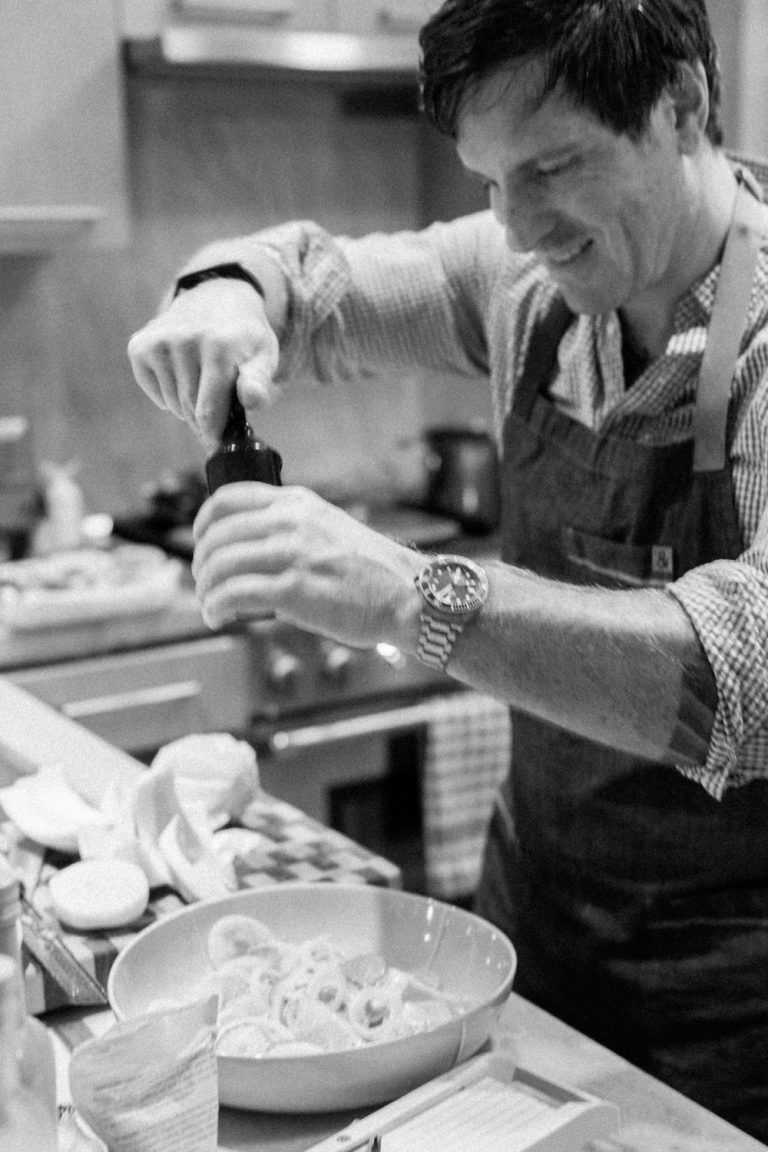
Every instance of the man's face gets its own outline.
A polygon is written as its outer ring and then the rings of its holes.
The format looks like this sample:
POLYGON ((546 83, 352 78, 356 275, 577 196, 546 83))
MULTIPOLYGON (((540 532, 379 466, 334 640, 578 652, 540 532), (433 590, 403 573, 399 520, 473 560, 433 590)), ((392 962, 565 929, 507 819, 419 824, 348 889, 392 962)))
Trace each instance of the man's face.
POLYGON ((535 253, 543 262, 571 308, 576 312, 599 313, 660 297, 667 300, 682 271, 674 242, 681 217, 684 178, 671 99, 663 97, 654 109, 648 131, 638 140, 614 132, 558 90, 537 103, 531 99, 541 93, 541 66, 535 61, 493 73, 469 100, 460 117, 457 146, 461 162, 488 186, 491 207, 506 230, 507 242, 512 250, 535 253))

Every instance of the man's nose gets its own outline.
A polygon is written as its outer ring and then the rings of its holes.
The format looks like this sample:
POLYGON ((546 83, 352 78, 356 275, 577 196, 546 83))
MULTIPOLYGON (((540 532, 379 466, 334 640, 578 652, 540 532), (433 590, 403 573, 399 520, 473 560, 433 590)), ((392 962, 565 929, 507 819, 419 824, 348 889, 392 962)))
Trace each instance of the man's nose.
POLYGON ((493 195, 491 206, 498 221, 504 229, 507 245, 514 252, 524 253, 535 250, 540 244, 541 239, 551 228, 550 214, 541 197, 537 198, 528 193, 518 190, 514 192, 499 190, 493 195))

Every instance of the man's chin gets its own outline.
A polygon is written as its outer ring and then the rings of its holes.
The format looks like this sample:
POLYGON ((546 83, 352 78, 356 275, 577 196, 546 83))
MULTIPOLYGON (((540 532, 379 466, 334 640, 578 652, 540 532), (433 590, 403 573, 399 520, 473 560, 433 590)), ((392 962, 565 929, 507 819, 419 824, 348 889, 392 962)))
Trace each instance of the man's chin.
POLYGON ((607 293, 604 287, 601 289, 594 286, 576 284, 572 281, 564 278, 552 277, 570 310, 576 314, 595 315, 603 314, 615 310, 620 304, 614 294, 607 293))

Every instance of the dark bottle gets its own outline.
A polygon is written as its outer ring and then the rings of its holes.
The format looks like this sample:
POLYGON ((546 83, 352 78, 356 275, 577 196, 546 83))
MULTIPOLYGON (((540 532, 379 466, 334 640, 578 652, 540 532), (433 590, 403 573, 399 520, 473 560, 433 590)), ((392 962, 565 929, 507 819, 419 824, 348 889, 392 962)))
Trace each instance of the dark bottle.
POLYGON ((220 445, 208 459, 205 468, 209 494, 226 483, 254 480, 280 486, 282 461, 280 455, 268 445, 256 438, 247 420, 244 407, 233 392, 230 415, 222 435, 220 445))

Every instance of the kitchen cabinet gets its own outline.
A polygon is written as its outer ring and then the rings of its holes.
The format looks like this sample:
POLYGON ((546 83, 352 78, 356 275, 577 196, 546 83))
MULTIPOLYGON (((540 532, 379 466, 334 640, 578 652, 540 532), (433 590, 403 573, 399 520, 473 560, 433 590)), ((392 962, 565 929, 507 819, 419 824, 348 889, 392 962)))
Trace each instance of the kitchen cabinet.
POLYGON ((252 676, 248 646, 241 637, 223 635, 129 652, 121 652, 9 673, 6 679, 118 748, 135 755, 153 751, 165 743, 194 732, 227 731, 240 732, 248 727, 252 709, 251 690, 252 676))
POLYGON ((414 84, 418 60, 418 29, 441 0, 179 0, 163 8, 154 0, 122 0, 120 24, 128 43, 128 59, 132 66, 158 75, 181 70, 192 75, 225 69, 243 70, 360 85, 368 81, 378 86, 385 82, 414 84))
POLYGON ((0 140, 0 252, 46 252, 70 244, 112 248, 126 242, 128 209, 125 170, 122 77, 117 16, 112 0, 19 0, 0 0, 0 105, 4 122, 0 140))
POLYGON ((374 59, 398 61, 402 68, 410 68, 415 76, 418 65, 418 31, 431 13, 441 6, 442 0, 338 0, 338 27, 341 32, 358 37, 362 43, 367 43, 374 59))
POLYGON ((365 35, 379 35, 385 37, 405 37, 412 44, 415 61, 417 49, 417 39, 419 30, 430 14, 441 6, 442 0, 337 0, 339 27, 341 31, 365 35))
POLYGON ((332 0, 175 0, 173 11, 175 18, 229 20, 236 26, 242 27, 246 22, 252 27, 271 28, 286 31, 295 31, 325 28, 329 22, 332 0))

